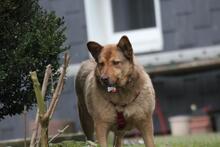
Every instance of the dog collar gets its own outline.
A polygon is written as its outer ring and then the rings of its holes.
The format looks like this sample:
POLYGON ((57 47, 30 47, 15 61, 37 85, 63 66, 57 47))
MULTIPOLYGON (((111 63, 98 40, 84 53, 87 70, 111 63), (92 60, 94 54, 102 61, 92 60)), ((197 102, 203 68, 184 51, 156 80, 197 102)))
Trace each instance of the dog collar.
POLYGON ((129 103, 125 104, 117 104, 110 100, 107 100, 114 106, 116 106, 125 107, 129 104, 135 101, 140 94, 141 92, 140 91, 135 95, 134 99, 132 99, 129 103))
MULTIPOLYGON (((121 112, 117 110, 116 111, 117 116, 116 117, 117 129, 120 130, 124 129, 126 125, 126 122, 123 112, 121 112)), ((125 107, 129 104, 135 101, 140 94, 140 92, 138 92, 135 97, 130 103, 126 104, 117 104, 111 101, 110 102, 112 105, 116 107, 116 106, 125 107)))

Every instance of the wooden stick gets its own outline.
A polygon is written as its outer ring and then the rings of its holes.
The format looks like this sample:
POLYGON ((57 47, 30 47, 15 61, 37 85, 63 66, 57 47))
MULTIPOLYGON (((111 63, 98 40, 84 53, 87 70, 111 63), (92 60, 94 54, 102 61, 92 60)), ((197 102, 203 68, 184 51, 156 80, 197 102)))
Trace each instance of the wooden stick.
MULTIPOLYGON (((41 92, 40 89, 40 84, 38 80, 36 72, 30 72, 32 81, 33 81, 33 85, 36 97, 39 110, 39 120, 41 127, 41 132, 40 137, 41 147, 47 147, 49 146, 48 141, 48 129, 49 121, 53 114, 57 105, 59 99, 64 86, 64 80, 66 72, 70 59, 69 55, 66 53, 64 57, 64 64, 61 70, 61 73, 59 77, 58 83, 56 87, 54 94, 53 92, 52 100, 49 106, 48 110, 46 110, 46 106, 44 102, 44 98, 42 94, 43 90, 43 88, 41 92)), ((45 91, 43 94, 45 94, 46 90, 45 91)), ((46 81, 48 81, 47 79, 46 81)))
POLYGON ((51 64, 47 65, 44 77, 42 88, 41 92, 43 97, 45 97, 45 96, 47 89, 48 83, 50 76, 52 73, 51 65, 49 65, 51 64))
MULTIPOLYGON (((52 116, 58 103, 59 99, 60 96, 64 86, 64 80, 62 80, 58 91, 57 96, 59 98, 56 98, 54 105, 53 105, 51 113, 49 117, 52 118, 52 116)), ((64 78, 66 71, 64 68, 63 73, 64 76, 61 76, 64 78)))
POLYGON ((34 127, 31 139, 30 143, 30 147, 35 147, 36 143, 37 136, 39 127, 39 110, 37 107, 37 111, 35 119, 35 124, 34 122, 35 127, 34 127))
POLYGON ((41 127, 41 139, 40 137, 41 143, 41 147, 48 147, 48 132, 47 128, 49 120, 43 119, 44 117, 45 112, 46 114, 46 106, 44 102, 44 99, 41 92, 40 88, 40 84, 38 80, 36 72, 35 71, 30 73, 31 74, 31 78, 33 82, 34 89, 37 100, 37 104, 39 109, 39 119, 41 127))
POLYGON ((48 110, 45 115, 45 118, 51 118, 54 112, 58 102, 60 96, 64 85, 64 79, 66 72, 70 59, 69 55, 66 53, 64 57, 64 64, 62 68, 61 69, 61 73, 59 77, 58 83, 55 89, 55 93, 54 91, 51 102, 49 106, 48 110))
POLYGON ((24 113, 23 111, 24 115, 24 127, 25 125, 24 134, 24 147, 27 147, 27 108, 25 104, 24 107, 24 113))
POLYGON ((38 80, 36 71, 32 72, 30 72, 31 78, 33 82, 33 85, 35 93, 37 99, 37 103, 39 110, 40 117, 42 117, 46 111, 46 107, 44 101, 44 99, 41 92, 40 85, 39 81, 38 80))
MULTIPOLYGON (((40 128, 39 121, 39 110, 37 107, 37 112, 35 120, 35 127, 33 131, 30 143, 30 147, 35 147, 36 144, 36 140, 38 132, 39 126, 40 128)), ((41 92, 43 97, 45 97, 45 95, 47 90, 48 82, 49 78, 52 73, 51 65, 49 65, 51 64, 47 65, 44 77, 42 88, 41 92)))
POLYGON ((56 138, 65 132, 66 129, 69 128, 69 125, 66 125, 62 130, 58 130, 58 133, 52 137, 49 141, 50 144, 55 138, 56 138))

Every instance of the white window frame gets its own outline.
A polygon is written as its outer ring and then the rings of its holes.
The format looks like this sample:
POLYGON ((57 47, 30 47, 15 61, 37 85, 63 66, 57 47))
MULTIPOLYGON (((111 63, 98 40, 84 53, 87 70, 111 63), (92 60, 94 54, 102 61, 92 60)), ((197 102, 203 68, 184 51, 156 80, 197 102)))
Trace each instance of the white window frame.
POLYGON ((142 53, 147 52, 158 51, 162 50, 163 46, 162 31, 161 24, 160 5, 159 0, 154 0, 155 12, 155 16, 156 26, 151 28, 146 28, 127 31, 118 32, 114 32, 114 26, 111 5, 111 0, 84 0, 86 16, 87 28, 88 40, 91 40, 99 42, 101 44, 117 43, 122 35, 127 35, 129 38, 132 44, 135 53, 142 53))

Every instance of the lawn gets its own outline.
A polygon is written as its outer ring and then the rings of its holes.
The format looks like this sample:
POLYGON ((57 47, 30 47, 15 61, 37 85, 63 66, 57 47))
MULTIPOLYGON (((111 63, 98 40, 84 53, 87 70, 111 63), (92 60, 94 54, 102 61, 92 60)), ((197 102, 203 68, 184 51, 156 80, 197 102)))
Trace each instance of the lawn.
MULTIPOLYGON (((220 134, 205 134, 201 135, 191 135, 182 137, 164 136, 159 136, 155 137, 155 139, 156 147, 220 147, 220 134)), ((127 145, 127 147, 144 147, 144 145, 127 145)))
POLYGON ((220 134, 204 134, 202 135, 192 135, 181 137, 156 137, 156 140, 155 140, 157 147, 220 147, 220 134))
MULTIPOLYGON (((220 134, 204 134, 202 135, 191 135, 182 137, 164 136, 156 136, 155 139, 156 147, 220 147, 220 134)), ((85 147, 87 146, 80 143, 74 145, 72 141, 69 141, 67 142, 61 144, 63 145, 59 144, 60 145, 56 144, 55 146, 52 147, 85 147)), ((140 145, 136 144, 137 145, 125 145, 125 147, 144 147, 144 145, 140 145)), ((108 145, 111 147, 112 147, 112 145, 108 145)))

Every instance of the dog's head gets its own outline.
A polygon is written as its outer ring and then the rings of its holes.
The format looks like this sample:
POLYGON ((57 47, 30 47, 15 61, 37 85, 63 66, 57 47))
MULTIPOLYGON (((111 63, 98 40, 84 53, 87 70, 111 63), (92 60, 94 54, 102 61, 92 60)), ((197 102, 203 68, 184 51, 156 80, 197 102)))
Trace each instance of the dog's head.
POLYGON ((134 65, 133 58, 133 51, 132 46, 127 36, 122 36, 118 43, 119 44, 115 44, 107 45, 103 46, 95 42, 89 42, 87 43, 87 47, 97 63, 96 71, 96 75, 104 86, 114 86, 123 87, 127 82, 133 70, 134 65))

